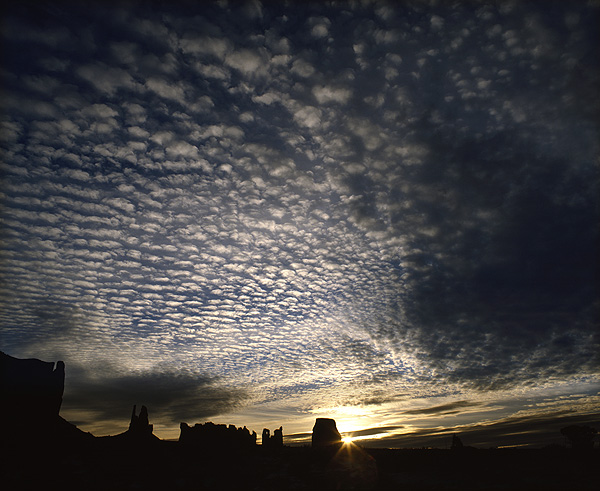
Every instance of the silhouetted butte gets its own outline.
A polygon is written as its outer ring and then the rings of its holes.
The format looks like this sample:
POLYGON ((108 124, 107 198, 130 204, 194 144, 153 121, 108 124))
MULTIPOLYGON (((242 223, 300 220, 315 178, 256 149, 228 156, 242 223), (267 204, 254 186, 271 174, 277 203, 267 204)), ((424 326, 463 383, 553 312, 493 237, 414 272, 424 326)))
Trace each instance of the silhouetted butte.
POLYGON ((341 444, 341 436, 337 428, 335 420, 328 418, 317 418, 314 425, 312 435, 312 447, 322 447, 341 444))
POLYGON ((64 389, 65 367, 64 362, 45 362, 38 359, 17 359, 0 351, 0 391, 2 398, 0 405, 0 417, 3 424, 3 438, 4 442, 25 443, 51 439, 57 443, 66 440, 78 440, 84 438, 91 438, 91 434, 85 433, 59 416, 64 389))

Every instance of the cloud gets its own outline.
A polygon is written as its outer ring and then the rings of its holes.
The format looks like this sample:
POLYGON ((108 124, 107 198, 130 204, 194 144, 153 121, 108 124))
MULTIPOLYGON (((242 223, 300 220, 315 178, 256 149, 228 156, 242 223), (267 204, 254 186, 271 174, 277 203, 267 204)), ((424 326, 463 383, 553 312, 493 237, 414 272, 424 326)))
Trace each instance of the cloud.
POLYGON ((291 68, 291 72, 305 78, 312 76, 315 72, 315 68, 308 62, 302 59, 296 59, 293 63, 291 68))
POLYGON ((264 59, 260 52, 248 49, 240 49, 227 54, 225 60, 225 64, 230 67, 240 71, 247 76, 263 71, 265 66, 264 59))
MULTIPOLYGON (((123 427, 127 425, 131 408, 134 404, 147 406, 155 417, 160 419, 163 425, 170 424, 177 427, 180 422, 196 423, 233 410, 244 404, 248 397, 245 389, 221 387, 217 379, 201 375, 177 372, 151 372, 123 375, 82 373, 80 368, 75 379, 66 390, 63 409, 67 412, 85 414, 84 410, 91 411, 95 418, 102 420, 123 421, 123 427)), ((84 425, 93 425, 93 421, 79 421, 84 425)), ((78 372, 74 366, 68 370, 78 372)))
POLYGON ((77 70, 77 74, 89 83, 100 92, 111 96, 115 95, 119 88, 125 88, 130 89, 134 87, 135 83, 129 73, 122 69, 114 67, 110 67, 103 63, 97 63, 80 66, 77 70))
POLYGON ((394 432, 403 428, 403 426, 387 426, 383 427, 371 428, 355 431, 353 431, 350 433, 353 438, 362 437, 367 437, 375 435, 379 435, 383 432, 394 432))
POLYGON ((324 17, 312 17, 307 20, 307 24, 309 25, 311 35, 316 38, 320 39, 329 36, 329 27, 331 26, 331 22, 328 18, 324 17))
POLYGON ((185 99, 185 88, 179 84, 174 83, 158 78, 151 78, 146 81, 147 87, 158 95, 176 102, 183 103, 185 99))
MULTIPOLYGON (((573 415, 566 412, 558 412, 540 416, 518 417, 510 417, 480 424, 431 429, 425 428, 399 435, 390 435, 377 440, 369 440, 367 445, 375 447, 399 447, 403 448, 418 447, 426 447, 449 448, 453 435, 459 435, 464 445, 485 448, 507 446, 522 446, 541 447, 553 444, 563 445, 564 439, 560 432, 560 428, 571 425, 598 425, 598 414, 591 414, 573 415)), ((386 431, 385 427, 379 431, 386 431)))
POLYGON ((592 248, 595 241, 587 224, 592 223, 595 197, 591 188, 581 180, 585 173, 575 177, 566 162, 526 154, 502 157, 502 163, 487 155, 499 155, 499 146, 506 146, 509 136, 499 135, 496 141, 454 143, 431 153, 421 167, 416 192, 402 199, 414 200, 425 214, 414 221, 408 215, 398 216, 398 228, 411 243, 417 254, 406 258, 405 268, 409 276, 410 293, 403 307, 414 323, 423 326, 423 344, 434 363, 454 360, 457 376, 472 380, 478 370, 484 373, 486 365, 497 374, 511 369, 501 353, 505 350, 536 350, 535 346, 544 346, 546 357, 557 359, 565 354, 550 345, 549 332, 587 332, 591 319, 580 318, 568 327, 560 327, 569 312, 573 315, 593 303, 593 278, 586 265, 594 262, 592 248), (572 178, 577 180, 581 207, 565 205, 562 183, 572 178), (475 350, 482 358, 468 360, 475 350), (514 181, 512 175, 520 176, 520 182, 514 181), (490 342, 485 342, 482 336, 490 336, 490 342), (442 168, 438 162, 449 162, 442 168), (468 202, 468 208, 463 208, 462 202, 468 202))
MULTIPOLYGON (((129 353, 121 368, 164 382, 156 366, 194 366, 194 373, 212 374, 197 385, 215 391, 220 410, 228 411, 229 387, 246 387, 251 401, 302 399, 302 406, 359 404, 384 407, 417 390, 433 395, 455 391, 458 400, 474 400, 472 392, 570 382, 597 374, 595 249, 598 241, 597 123, 592 117, 599 71, 586 50, 593 37, 591 6, 559 7, 560 21, 534 7, 518 6, 502 14, 484 5, 477 9, 431 6, 423 16, 410 6, 378 5, 316 6, 308 16, 300 5, 285 13, 279 6, 255 4, 252 13, 216 4, 183 13, 176 4, 153 11, 126 6, 115 16, 111 7, 98 7, 90 24, 72 10, 60 25, 50 16, 41 28, 15 6, 2 33, 6 52, 7 103, 1 133, 3 153, 2 274, 6 281, 1 290, 3 341, 12 355, 56 356, 77 367, 129 353)), ((422 416, 467 408, 424 405, 422 416)), ((184 401, 196 397, 193 382, 180 381, 184 401)), ((134 383, 111 372, 105 376, 116 386, 134 383)))
POLYGON ((336 102, 342 104, 347 103, 353 93, 349 89, 341 87, 321 86, 315 86, 312 91, 319 104, 324 104, 330 102, 336 102))
POLYGON ((479 403, 466 401, 457 401, 455 402, 446 404, 432 407, 410 410, 404 411, 403 414, 417 415, 422 414, 426 415, 435 414, 451 414, 461 409, 480 405, 479 403))
POLYGON ((441 17, 437 15, 432 15, 430 19, 430 22, 432 29, 436 30, 440 30, 444 25, 444 19, 441 17))

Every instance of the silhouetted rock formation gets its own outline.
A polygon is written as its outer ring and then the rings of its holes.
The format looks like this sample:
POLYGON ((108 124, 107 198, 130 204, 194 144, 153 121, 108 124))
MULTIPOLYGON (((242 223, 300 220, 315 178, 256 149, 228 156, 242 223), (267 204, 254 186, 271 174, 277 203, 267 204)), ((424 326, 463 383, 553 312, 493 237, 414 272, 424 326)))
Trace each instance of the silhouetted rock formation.
POLYGON ((283 429, 280 425, 280 428, 276 429, 274 432, 274 434, 271 439, 272 445, 275 447, 282 447, 283 445, 283 429))
POLYGON ((281 427, 273 431, 275 432, 273 433, 272 437, 269 430, 265 428, 262 433, 262 446, 268 448, 279 448, 283 447, 283 428, 281 427))
POLYGON ((312 447, 321 447, 341 444, 341 435, 337 429, 335 420, 328 418, 317 418, 312 431, 312 447))
POLYGON ((563 435, 567 437, 570 442, 573 449, 579 451, 583 451, 592 450, 594 445, 594 440, 598 432, 595 428, 588 426, 571 425, 563 428, 560 431, 563 435))
POLYGON ((153 425, 149 423, 148 408, 142 404, 139 415, 137 413, 137 406, 133 405, 129 426, 125 432, 112 436, 98 437, 106 444, 114 444, 123 443, 137 445, 144 445, 162 441, 157 436, 153 434, 153 425))
POLYGON ((180 433, 179 442, 186 444, 201 446, 208 448, 227 449, 232 449, 249 448, 256 445, 257 435, 254 431, 251 434, 245 425, 243 428, 237 428, 233 425, 217 424, 210 422, 203 424, 195 424, 192 428, 186 423, 182 422, 180 425, 180 433))
POLYGON ((152 438, 158 438, 153 435, 153 425, 149 424, 148 413, 146 406, 142 405, 139 415, 136 415, 136 405, 133 406, 129 428, 126 432, 130 438, 132 438, 140 440, 152 438))
POLYGON ((461 440, 457 435, 453 435, 452 438, 451 450, 459 450, 463 448, 463 444, 461 440))
POLYGON ((62 402, 64 389, 65 367, 63 361, 53 362, 46 362, 36 359, 20 359, 14 358, 0 351, 0 375, 3 397, 7 403, 2 405, 2 411, 14 418, 22 418, 26 420, 52 418, 58 416, 62 402))
POLYGON ((36 359, 17 359, 0 351, 0 392, 2 396, 2 402, 0 406, 0 418, 4 425, 3 439, 13 441, 33 441, 41 439, 53 439, 58 442, 66 440, 91 437, 63 419, 59 415, 64 390, 65 366, 62 361, 55 362, 46 362, 36 359))

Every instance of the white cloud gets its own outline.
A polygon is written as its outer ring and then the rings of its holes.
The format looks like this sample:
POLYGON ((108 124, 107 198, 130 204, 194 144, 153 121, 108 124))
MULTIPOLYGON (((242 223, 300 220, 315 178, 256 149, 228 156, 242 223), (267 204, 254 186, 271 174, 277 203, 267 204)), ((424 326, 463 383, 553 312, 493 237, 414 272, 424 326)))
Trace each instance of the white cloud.
POLYGON ((328 18, 324 17, 312 17, 307 20, 307 22, 310 27, 310 32, 313 37, 320 39, 329 36, 329 29, 331 22, 328 18))
POLYGON ((186 87, 179 83, 169 81, 165 79, 157 78, 152 78, 147 80, 145 86, 160 96, 183 104, 185 100, 186 87))
POLYGON ((195 63, 194 67, 202 76, 208 78, 212 78, 222 80, 229 80, 230 76, 230 72, 224 67, 220 65, 213 64, 195 63))
POLYGON ((254 117, 252 113, 250 112, 243 112, 245 113, 241 113, 239 117, 240 121, 244 123, 248 123, 254 121, 254 117))
POLYGON ((324 24, 325 23, 321 23, 313 26, 311 30, 311 34, 315 37, 317 38, 321 38, 326 37, 329 33, 328 25, 324 24))
POLYGON ((169 131, 159 131, 155 133, 150 137, 150 140, 156 143, 161 145, 165 145, 171 142, 175 139, 175 135, 173 132, 169 131))
POLYGON ((199 153, 198 148, 195 146, 183 141, 176 141, 171 143, 166 146, 166 150, 167 156, 172 157, 170 158, 177 157, 193 158, 198 157, 199 153))
POLYGON ((76 69, 76 73, 92 85, 99 91, 113 97, 120 88, 129 89, 133 89, 136 84, 128 72, 122 69, 108 66, 103 63, 92 64, 84 65, 76 69))
POLYGON ((266 64, 263 57, 258 51, 247 49, 240 49, 227 54, 224 61, 226 65, 240 71, 246 75, 251 75, 264 72, 266 68, 266 64))
POLYGON ((302 125, 311 128, 317 128, 321 123, 321 111, 314 107, 310 106, 306 106, 299 109, 293 113, 293 116, 296 121, 302 125))
POLYGON ((225 55, 231 48, 231 44, 229 40, 224 38, 208 37, 185 37, 180 40, 180 46, 183 52, 194 54, 207 54, 212 55, 219 59, 223 60, 225 55))
POLYGON ((346 104, 352 95, 352 91, 345 87, 321 86, 314 86, 312 91, 319 104, 325 104, 330 102, 334 102, 342 104, 346 104))
POLYGON ((138 126, 135 126, 127 128, 127 131, 134 137, 140 139, 147 139, 150 135, 150 133, 144 129, 138 126))
POLYGON ((445 23, 443 18, 437 15, 432 15, 430 19, 430 23, 433 30, 439 30, 443 28, 445 23))
POLYGON ((280 95, 274 92, 269 92, 263 94, 259 96, 253 96, 252 99, 255 102, 263 104, 269 105, 280 100, 280 95))
POLYGON ((397 42, 400 38, 399 33, 393 30, 383 30, 379 29, 374 31, 373 35, 374 39, 377 44, 392 44, 397 42))
POLYGON ((311 64, 306 61, 302 59, 296 59, 293 63, 291 68, 291 72, 305 78, 312 76, 315 72, 315 68, 311 64))

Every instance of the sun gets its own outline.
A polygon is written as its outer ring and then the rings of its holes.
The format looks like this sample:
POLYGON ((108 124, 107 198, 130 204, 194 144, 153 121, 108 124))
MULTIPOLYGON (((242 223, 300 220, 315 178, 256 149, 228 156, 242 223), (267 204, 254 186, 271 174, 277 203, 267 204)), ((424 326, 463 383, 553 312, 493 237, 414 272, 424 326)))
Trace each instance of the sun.
POLYGON ((350 436, 346 436, 342 438, 342 440, 343 444, 347 445, 351 443, 352 443, 353 439, 354 438, 350 436))

